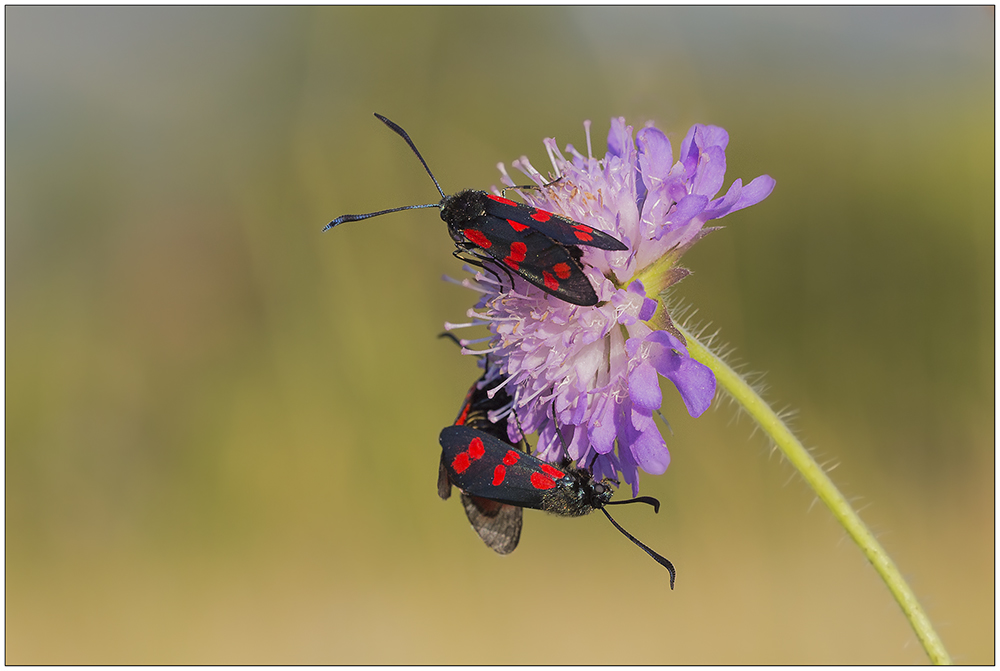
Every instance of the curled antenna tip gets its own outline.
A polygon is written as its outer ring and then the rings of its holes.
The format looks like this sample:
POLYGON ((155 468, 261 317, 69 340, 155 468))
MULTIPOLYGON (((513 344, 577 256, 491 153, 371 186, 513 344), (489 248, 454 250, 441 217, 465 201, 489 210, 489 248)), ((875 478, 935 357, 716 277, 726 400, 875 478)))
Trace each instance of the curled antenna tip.
POLYGON ((604 505, 619 505, 635 503, 644 503, 654 507, 654 513, 659 513, 660 503, 656 498, 648 496, 643 496, 625 500, 609 501, 604 505))
POLYGON ((605 506, 599 508, 602 512, 612 524, 618 530, 654 560, 668 571, 670 576, 670 586, 673 591, 676 576, 676 572, 674 566, 668 559, 657 553, 637 539, 617 523, 607 510, 605 506))

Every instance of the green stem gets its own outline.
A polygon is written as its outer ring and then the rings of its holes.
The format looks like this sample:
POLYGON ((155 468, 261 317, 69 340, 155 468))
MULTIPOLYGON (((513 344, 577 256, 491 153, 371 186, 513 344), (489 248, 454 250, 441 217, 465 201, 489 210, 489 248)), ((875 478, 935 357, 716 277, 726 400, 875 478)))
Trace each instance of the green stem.
POLYGON ((931 661, 936 664, 952 664, 951 658, 911 589, 888 554, 823 470, 777 415, 747 383, 744 379, 686 330, 678 327, 686 339, 690 356, 713 370, 719 385, 735 399, 757 422, 831 511, 837 520, 861 549, 884 581, 905 614, 931 661))

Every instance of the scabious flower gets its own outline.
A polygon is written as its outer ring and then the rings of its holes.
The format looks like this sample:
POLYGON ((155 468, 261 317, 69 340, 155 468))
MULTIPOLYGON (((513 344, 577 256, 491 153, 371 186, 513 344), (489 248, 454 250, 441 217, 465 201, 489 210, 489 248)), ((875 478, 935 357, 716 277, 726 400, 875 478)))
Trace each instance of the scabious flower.
MULTIPOLYGON (((518 440, 521 432, 538 433, 537 456, 552 463, 568 458, 591 470, 596 478, 624 479, 638 493, 638 470, 662 475, 671 457, 653 416, 662 403, 659 375, 673 382, 692 417, 702 415, 714 398, 716 382, 710 369, 689 357, 684 339, 659 301, 661 293, 690 273, 676 264, 684 252, 713 229, 705 223, 764 200, 773 188, 775 180, 764 174, 745 186, 737 179, 723 197, 714 198, 723 184, 728 133, 720 127, 696 124, 688 131, 676 160, 668 136, 650 124, 640 130, 633 141, 633 128, 619 118, 612 120, 605 159, 592 157, 589 121, 585 123, 587 156, 567 145, 565 157, 551 138, 544 141, 558 181, 551 185, 522 192, 527 203, 603 230, 627 245, 628 251, 608 251, 581 246, 583 266, 600 299, 596 306, 576 306, 549 295, 515 275, 512 281, 505 272, 478 272, 464 283, 482 294, 467 324, 446 324, 447 329, 485 324, 491 332, 487 349, 466 353, 488 354, 488 378, 505 387, 514 402, 498 414, 514 411, 517 421, 507 421, 511 440, 518 440)), ((550 183, 524 157, 512 164, 540 186, 550 183)), ((500 163, 503 184, 515 184, 500 163)))

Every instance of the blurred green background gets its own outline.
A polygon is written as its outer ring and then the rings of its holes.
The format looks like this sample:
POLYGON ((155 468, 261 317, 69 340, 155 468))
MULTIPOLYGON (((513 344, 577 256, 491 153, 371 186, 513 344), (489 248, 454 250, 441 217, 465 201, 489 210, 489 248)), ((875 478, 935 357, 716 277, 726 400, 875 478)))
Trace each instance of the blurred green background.
POLYGON ((610 117, 623 115, 637 128, 651 118, 678 143, 692 122, 719 124, 730 132, 728 181, 770 173, 778 186, 766 202, 732 216, 684 259, 694 273, 677 290, 751 371, 765 372, 769 400, 798 412, 793 424, 879 536, 913 586, 957 662, 994 664, 994 17, 991 8, 6 8, 6 661, 10 663, 920 663, 927 660, 898 608, 863 556, 765 440, 725 402, 696 422, 664 385, 673 464, 665 475, 643 479, 643 492, 663 500, 659 516, 641 507, 619 511, 618 521, 678 566, 678 586, 599 516, 567 521, 529 510, 520 548, 507 558, 495 555, 472 533, 457 501, 436 497, 437 439, 478 373, 474 361, 437 337, 445 320, 462 321, 473 295, 439 278, 462 273, 435 212, 412 212, 319 232, 335 215, 436 200, 436 191, 404 144, 371 116, 378 110, 409 130, 447 192, 499 183, 494 164, 524 155, 547 167, 542 138, 584 146, 582 121, 593 119, 595 152, 602 155, 610 117))

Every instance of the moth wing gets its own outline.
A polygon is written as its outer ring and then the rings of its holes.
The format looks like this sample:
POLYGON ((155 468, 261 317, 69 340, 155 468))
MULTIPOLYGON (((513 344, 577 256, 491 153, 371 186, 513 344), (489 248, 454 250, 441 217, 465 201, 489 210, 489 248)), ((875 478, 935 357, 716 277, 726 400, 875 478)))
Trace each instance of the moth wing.
POLYGON ((466 514, 473 528, 487 546, 500 554, 509 554, 517 547, 521 533, 523 513, 522 508, 501 503, 488 499, 467 494, 463 492, 461 498, 466 514))
POLYGON ((565 246, 555 241, 538 230, 487 214, 476 218, 476 230, 490 245, 481 245, 482 240, 476 244, 499 262, 542 290, 572 304, 585 306, 596 305, 598 298, 577 257, 565 246))
POLYGON ((536 483, 540 481, 544 484, 554 479, 545 473, 542 468, 555 469, 531 455, 520 452, 513 446, 483 432, 464 426, 450 426, 444 428, 439 436, 443 450, 443 459, 451 482, 467 494, 514 506, 537 509, 542 509, 544 492, 550 487, 540 488, 536 483))
POLYGON ((439 472, 437 485, 438 489, 438 494, 441 499, 446 500, 450 497, 452 488, 452 486, 444 460, 443 455, 439 465, 439 472))
POLYGON ((485 203, 486 214, 506 220, 511 220, 531 228, 564 245, 576 245, 593 247, 613 251, 623 251, 629 248, 612 236, 587 225, 554 213, 527 205, 488 198, 485 203))

